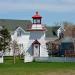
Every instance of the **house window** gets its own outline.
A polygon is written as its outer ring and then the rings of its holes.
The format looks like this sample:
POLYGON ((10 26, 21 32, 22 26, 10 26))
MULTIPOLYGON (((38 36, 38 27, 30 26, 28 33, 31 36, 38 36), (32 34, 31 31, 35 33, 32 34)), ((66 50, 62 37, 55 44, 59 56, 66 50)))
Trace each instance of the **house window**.
POLYGON ((21 35, 21 31, 18 31, 17 34, 18 37, 22 36, 21 35))
POLYGON ((20 49, 24 48, 23 47, 23 44, 19 44, 20 49))

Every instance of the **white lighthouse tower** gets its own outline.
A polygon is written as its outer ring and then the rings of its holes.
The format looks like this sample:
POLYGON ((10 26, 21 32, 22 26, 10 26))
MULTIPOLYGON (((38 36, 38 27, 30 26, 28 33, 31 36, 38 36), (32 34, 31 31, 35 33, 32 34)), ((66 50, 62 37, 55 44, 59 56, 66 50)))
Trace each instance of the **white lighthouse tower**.
POLYGON ((26 51, 27 53, 25 57, 25 62, 32 62, 35 57, 48 57, 48 52, 46 47, 45 34, 46 29, 41 23, 42 16, 39 15, 37 11, 36 14, 32 17, 33 21, 33 23, 30 28, 26 29, 30 32, 29 42, 28 46, 28 50, 26 51))

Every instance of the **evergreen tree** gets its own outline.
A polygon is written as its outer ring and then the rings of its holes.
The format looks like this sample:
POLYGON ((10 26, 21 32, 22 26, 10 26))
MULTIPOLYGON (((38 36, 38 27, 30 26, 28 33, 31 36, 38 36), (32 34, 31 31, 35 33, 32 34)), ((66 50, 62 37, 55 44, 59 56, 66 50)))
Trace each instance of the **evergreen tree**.
POLYGON ((5 28, 3 27, 2 31, 1 29, 0 32, 1 37, 0 40, 0 50, 3 50, 4 53, 6 49, 9 49, 9 45, 11 40, 11 36, 9 31, 5 28))

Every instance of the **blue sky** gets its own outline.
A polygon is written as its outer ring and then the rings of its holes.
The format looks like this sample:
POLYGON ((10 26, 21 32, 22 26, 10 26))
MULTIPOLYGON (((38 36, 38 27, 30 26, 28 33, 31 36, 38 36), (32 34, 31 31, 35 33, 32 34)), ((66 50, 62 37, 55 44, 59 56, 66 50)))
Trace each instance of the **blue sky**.
POLYGON ((65 21, 75 23, 75 0, 0 0, 0 19, 15 19, 28 20, 26 19, 32 20, 31 18, 35 13, 37 11, 43 16, 43 20, 42 23, 45 24, 49 25, 49 26, 53 25, 58 22, 59 23, 65 21))

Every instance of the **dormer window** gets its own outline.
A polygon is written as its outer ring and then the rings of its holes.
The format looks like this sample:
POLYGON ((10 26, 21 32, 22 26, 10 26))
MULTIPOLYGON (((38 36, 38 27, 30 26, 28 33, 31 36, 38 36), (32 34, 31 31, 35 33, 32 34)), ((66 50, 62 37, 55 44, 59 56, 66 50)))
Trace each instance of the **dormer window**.
POLYGON ((22 28, 18 27, 17 32, 17 37, 20 37, 25 34, 25 32, 22 28))

